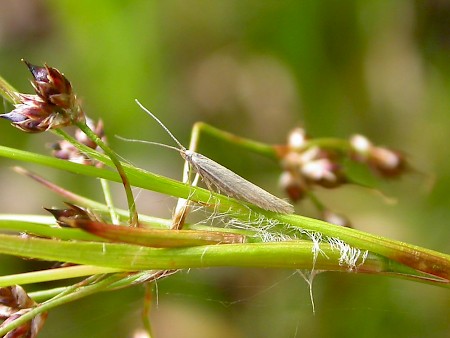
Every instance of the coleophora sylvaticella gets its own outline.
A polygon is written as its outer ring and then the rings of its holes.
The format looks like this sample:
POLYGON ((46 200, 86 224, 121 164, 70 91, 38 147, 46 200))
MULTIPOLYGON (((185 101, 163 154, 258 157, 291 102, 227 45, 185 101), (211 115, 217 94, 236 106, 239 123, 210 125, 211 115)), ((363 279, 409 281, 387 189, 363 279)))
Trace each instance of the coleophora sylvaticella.
POLYGON ((134 101, 161 126, 177 144, 179 148, 159 143, 137 140, 132 140, 150 144, 155 144, 172 149, 177 150, 183 158, 188 162, 190 166, 203 180, 210 190, 214 187, 220 192, 239 200, 251 203, 263 209, 279 213, 293 213, 294 209, 290 203, 275 196, 254 184, 246 180, 229 169, 203 155, 185 148, 163 123, 137 100, 134 101))

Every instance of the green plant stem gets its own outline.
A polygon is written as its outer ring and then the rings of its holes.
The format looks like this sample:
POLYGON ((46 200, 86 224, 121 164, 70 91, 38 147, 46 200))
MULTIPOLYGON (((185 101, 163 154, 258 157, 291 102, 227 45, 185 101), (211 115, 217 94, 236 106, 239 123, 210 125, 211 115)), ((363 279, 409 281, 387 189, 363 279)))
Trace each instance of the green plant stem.
POLYGON ((100 180, 104 194, 106 205, 110 214, 111 219, 111 223, 115 225, 119 225, 120 224, 120 220, 113 203, 111 192, 108 181, 104 179, 100 179, 100 180))
MULTIPOLYGON (((0 214, 0 229, 7 231, 25 233, 38 236, 66 240, 97 241, 107 241, 106 239, 93 235, 79 229, 66 228, 54 225, 56 222, 53 216, 30 215, 0 214)), ((261 242, 262 240, 255 236, 257 231, 229 228, 222 228, 211 226, 192 224, 186 224, 185 230, 201 231, 206 232, 215 232, 239 234, 247 237, 247 241, 252 242, 261 242)), ((141 219, 146 221, 142 225, 142 229, 162 229, 169 230, 170 220, 142 215, 141 219)), ((124 214, 127 211, 123 210, 124 214)))
POLYGON ((135 202, 131 188, 130 183, 121 163, 116 153, 108 146, 89 128, 85 122, 77 122, 76 126, 81 130, 103 150, 109 157, 112 161, 117 169, 124 187, 126 194, 130 216, 129 222, 130 226, 137 227, 139 222, 138 215, 135 202))
POLYGON ((29 297, 33 299, 35 302, 40 303, 45 301, 63 292, 68 288, 66 287, 57 287, 59 288, 54 288, 45 290, 41 290, 28 293, 29 297))
POLYGON ((324 205, 316 196, 312 191, 306 191, 306 195, 315 207, 320 213, 323 213, 326 209, 326 207, 324 205))
POLYGON ((152 303, 153 289, 153 283, 147 283, 145 286, 144 305, 141 316, 144 327, 149 338, 153 337, 152 336, 152 327, 150 319, 150 315, 152 303))
MULTIPOLYGON (((132 185, 157 192, 177 197, 188 198, 193 201, 196 201, 212 207, 217 207, 222 211, 226 211, 231 208, 236 212, 248 213, 248 207, 242 203, 228 197, 213 193, 208 190, 197 187, 192 187, 189 185, 137 168, 125 164, 125 170, 129 178, 132 185), (217 205, 211 205, 211 201, 212 195, 217 201, 217 205)), ((96 178, 104 178, 111 181, 122 182, 121 177, 115 172, 104 169, 91 166, 87 166, 47 156, 7 147, 0 145, 0 156, 27 162, 40 164, 45 166, 63 170, 77 174, 80 174, 96 178)))
MULTIPOLYGON (((111 159, 79 142, 68 134, 62 129, 57 129, 55 133, 73 145, 81 152, 92 158, 94 153, 98 158, 94 158, 101 161, 102 164, 106 164, 103 162, 107 162, 110 166, 109 162, 111 159)), ((119 218, 116 211, 112 198, 108 182, 104 179, 100 179, 105 198, 106 204, 113 224, 119 224, 120 222, 119 218)), ((38 178, 37 180, 44 181, 44 180, 38 178)), ((33 177, 34 179, 33 175, 27 175, 33 177)), ((22 170, 26 172, 23 168, 22 170)), ((67 193, 71 194, 70 192, 67 193)))
POLYGON ((196 122, 193 127, 193 133, 196 132, 209 135, 214 138, 238 146, 251 152, 257 153, 269 158, 276 159, 278 158, 277 154, 276 147, 267 144, 242 137, 237 136, 233 134, 219 129, 207 124, 203 122, 196 122))
POLYGON ((108 156, 93 149, 79 142, 73 137, 67 133, 62 129, 57 129, 52 131, 59 136, 73 145, 81 152, 85 154, 89 157, 94 159, 110 167, 114 167, 114 163, 112 161, 108 156))
MULTIPOLYGON (((70 201, 79 206, 82 206, 91 210, 97 213, 108 213, 110 207, 104 204, 74 193, 49 181, 37 174, 21 167, 14 167, 15 171, 30 178, 46 187, 47 188, 61 196, 66 200, 70 201)), ((169 229, 172 221, 164 219, 140 214, 139 219, 142 224, 140 225, 145 227, 146 224, 153 226, 151 227, 169 229)), ((124 209, 114 208, 114 212, 117 217, 122 216, 127 218, 129 211, 124 209)), ((33 216, 33 218, 38 217, 44 217, 46 224, 54 225, 54 217, 42 216, 33 216)), ((24 221, 29 221, 30 216, 10 215, 14 219, 19 219, 24 221)), ((8 219, 1 215, 0 215, 0 221, 8 219)))
MULTIPOLYGON (((259 224, 261 216, 279 222, 278 231, 283 231, 286 225, 303 230, 322 233, 327 236, 337 238, 354 247, 373 252, 405 264, 420 271, 450 280, 450 256, 406 243, 392 240, 362 232, 357 230, 336 226, 325 222, 296 215, 279 214, 266 211, 221 195, 216 194, 202 188, 194 187, 136 168, 127 167, 125 168, 131 183, 135 186, 183 198, 188 198, 193 201, 210 206, 217 211, 226 213, 230 216, 241 220, 247 223, 252 222, 259 224), (211 206, 211 196, 218 202, 211 206), (249 215, 249 208, 255 211, 249 215)), ((95 177, 99 177, 114 181, 120 182, 120 178, 116 173, 106 170, 78 164, 41 155, 1 146, 0 147, 0 156, 8 157, 13 159, 41 164, 46 166, 95 177)))
MULTIPOLYGON (((156 270, 167 270, 227 266, 300 269, 312 269, 330 271, 349 271, 349 267, 340 263, 341 253, 330 245, 323 242, 320 247, 321 252, 314 261, 311 256, 315 245, 309 241, 301 241, 215 245, 181 248, 167 248, 161 249, 144 247, 133 245, 109 243, 59 241, 37 238, 22 238, 18 236, 4 235, 0 234, 0 253, 30 257, 46 260, 59 260, 81 264, 115 268, 127 271, 156 270)), ((363 264, 361 256, 352 271, 363 273, 381 273, 395 276, 400 275, 404 278, 450 287, 449 281, 422 274, 414 269, 383 257, 369 253, 363 264)))
POLYGON ((64 228, 55 225, 55 220, 53 216, 39 216, 29 215, 25 216, 9 215, 0 215, 0 229, 25 233, 31 235, 41 236, 58 239, 65 240, 101 241, 107 241, 99 237, 85 232, 80 229, 64 228))
POLYGON ((83 298, 90 295, 104 290, 111 284, 115 282, 122 277, 119 275, 113 275, 103 280, 91 285, 85 286, 79 288, 75 291, 66 295, 53 299, 39 305, 17 319, 0 328, 0 336, 4 336, 10 331, 31 320, 38 315, 51 309, 64 304, 83 298))
MULTIPOLYGON (((71 286, 59 287, 45 290, 41 290, 28 293, 29 296, 38 303, 43 302, 58 295, 65 294, 69 290, 73 290, 73 285, 69 285, 71 286)), ((128 274, 124 276, 124 277, 109 285, 107 287, 105 290, 106 291, 114 290, 136 284, 133 282, 140 278, 144 275, 144 272, 138 272, 140 273, 128 274)), ((101 268, 97 271, 102 271, 101 268)), ((83 275, 78 277, 83 277, 83 275)))
MULTIPOLYGON (((279 151, 285 146, 280 146, 268 145, 264 143, 241 137, 214 127, 203 122, 198 122, 194 124, 192 134, 197 133, 199 140, 202 133, 227 143, 235 145, 242 149, 245 149, 251 152, 259 154, 278 161, 283 153, 283 151, 279 151)), ((316 138, 311 140, 306 141, 303 148, 306 149, 314 147, 319 147, 323 149, 328 149, 343 152, 348 152, 350 148, 349 141, 336 138, 316 138)))
POLYGON ((92 285, 99 282, 104 279, 109 275, 105 274, 98 274, 96 275, 92 275, 88 276, 82 280, 65 288, 65 290, 60 293, 56 295, 51 299, 47 302, 50 302, 67 295, 72 293, 78 289, 79 289, 88 285, 92 285))
POLYGON ((21 285, 36 283, 66 279, 101 274, 116 272, 120 272, 123 270, 114 268, 84 265, 77 265, 75 266, 65 267, 46 270, 36 271, 19 274, 0 276, 0 287, 8 286, 16 284, 21 285))
POLYGON ((275 217, 280 221, 310 231, 316 231, 330 237, 337 238, 355 247, 375 253, 379 254, 423 272, 431 275, 450 280, 450 255, 445 254, 406 243, 389 239, 379 236, 349 228, 333 225, 319 220, 315 220, 305 217, 297 215, 279 215, 275 217))
MULTIPOLYGON (((95 241, 99 242, 110 241, 121 243, 127 243, 151 247, 179 247, 198 246, 212 244, 219 244, 242 243, 246 241, 245 236, 236 232, 226 231, 220 231, 220 228, 213 228, 198 230, 180 230, 143 228, 133 228, 113 225, 85 220, 73 220, 73 226, 77 226, 81 228, 51 227, 45 225, 14 220, 12 219, 3 223, 0 219, 0 229, 23 231, 29 234, 67 240, 74 240, 95 241), (84 229, 90 232, 85 232, 81 230, 84 229)), ((70 223, 70 219, 66 222, 70 223)))

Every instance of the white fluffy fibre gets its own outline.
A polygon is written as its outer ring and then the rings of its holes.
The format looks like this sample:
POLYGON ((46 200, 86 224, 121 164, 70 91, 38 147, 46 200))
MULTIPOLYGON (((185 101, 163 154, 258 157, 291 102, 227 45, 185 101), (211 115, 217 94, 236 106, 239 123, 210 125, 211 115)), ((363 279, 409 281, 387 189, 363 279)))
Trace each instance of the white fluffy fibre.
POLYGON ((367 250, 363 251, 357 248, 352 247, 340 239, 327 236, 324 238, 323 233, 311 231, 288 225, 272 219, 268 219, 261 215, 254 221, 244 222, 238 219, 232 218, 226 219, 226 215, 221 216, 225 216, 222 220, 227 227, 256 231, 257 236, 264 242, 272 242, 289 241, 307 237, 312 241, 312 257, 313 261, 311 270, 297 270, 298 274, 303 278, 308 285, 312 309, 312 311, 315 315, 315 306, 313 294, 313 282, 316 275, 322 271, 314 269, 319 254, 329 258, 320 247, 321 243, 326 242, 330 244, 332 250, 339 250, 340 254, 339 261, 339 266, 346 265, 349 271, 355 270, 359 265, 364 264, 368 254, 367 250), (284 231, 281 233, 274 228, 284 226, 284 231))
MULTIPOLYGON (((329 258, 321 248, 321 243, 328 243, 332 250, 339 250, 340 256, 338 261, 340 266, 346 266, 348 271, 352 271, 365 262, 368 252, 351 246, 338 238, 327 236, 323 236, 321 232, 310 231, 286 224, 274 219, 268 218, 260 214, 256 214, 251 211, 249 213, 248 219, 244 220, 233 217, 233 213, 230 209, 226 212, 218 212, 216 208, 213 212, 208 214, 200 223, 216 224, 229 228, 248 230, 252 231, 263 242, 278 242, 298 240, 308 238, 312 243, 311 251, 312 255, 312 266, 311 270, 297 270, 297 272, 308 285, 312 309, 315 314, 315 305, 313 295, 313 283, 315 276, 323 271, 315 269, 317 259, 320 254, 327 258, 329 258)), ((206 211, 201 206, 194 211, 206 211)))
POLYGON ((313 314, 315 314, 315 306, 313 294, 313 282, 316 275, 322 271, 320 271, 315 270, 311 271, 305 270, 297 270, 297 272, 308 285, 309 289, 309 293, 311 302, 312 310, 313 314))
POLYGON ((324 237, 322 233, 318 232, 310 231, 282 223, 276 220, 267 218, 261 215, 258 216, 257 220, 250 220, 247 222, 234 218, 228 218, 226 213, 220 215, 221 220, 226 227, 249 230, 256 231, 256 235, 264 242, 276 242, 297 240, 306 237, 312 241, 313 266, 313 270, 319 253, 328 258, 324 251, 320 247, 321 243, 326 242, 330 244, 332 249, 340 251, 339 265, 346 265, 349 271, 356 269, 359 265, 363 264, 368 254, 368 250, 364 251, 360 249, 352 247, 339 238, 327 236, 324 237), (283 225, 285 231, 281 232, 274 229, 283 225))
POLYGON ((337 249, 340 251, 340 255, 339 264, 342 265, 347 265, 349 271, 352 271, 358 267, 359 265, 364 264, 366 257, 367 259, 368 252, 367 250, 363 251, 360 249, 352 247, 343 241, 337 238, 331 237, 327 237, 327 242, 331 245, 332 249, 337 249), (358 263, 359 259, 361 261, 358 263))

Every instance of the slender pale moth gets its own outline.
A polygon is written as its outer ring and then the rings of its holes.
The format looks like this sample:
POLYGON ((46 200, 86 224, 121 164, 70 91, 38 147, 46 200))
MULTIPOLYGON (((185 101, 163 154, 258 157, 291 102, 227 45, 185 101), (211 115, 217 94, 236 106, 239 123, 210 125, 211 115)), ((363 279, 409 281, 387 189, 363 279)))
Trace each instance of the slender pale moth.
POLYGON ((211 191, 214 187, 221 193, 223 193, 230 197, 253 204, 263 209, 279 213, 294 213, 294 207, 286 201, 273 195, 252 183, 246 180, 232 171, 203 155, 190 150, 186 149, 162 122, 136 99, 136 103, 160 125, 169 135, 180 148, 154 142, 135 140, 134 141, 163 146, 178 151, 183 158, 188 162, 190 166, 202 179, 211 191))

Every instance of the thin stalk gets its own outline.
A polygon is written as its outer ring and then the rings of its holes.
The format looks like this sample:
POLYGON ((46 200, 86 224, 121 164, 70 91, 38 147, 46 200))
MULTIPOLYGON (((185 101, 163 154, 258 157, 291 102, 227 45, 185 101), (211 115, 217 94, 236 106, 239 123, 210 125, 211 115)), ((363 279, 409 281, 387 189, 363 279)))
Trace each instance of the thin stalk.
POLYGON ((56 298, 51 299, 48 301, 39 305, 17 319, 0 328, 0 336, 4 336, 9 332, 29 321, 41 313, 45 312, 51 309, 64 304, 83 298, 90 295, 104 290, 110 285, 121 278, 121 275, 113 275, 103 280, 91 285, 86 286, 79 288, 75 291, 66 295, 56 298))
MULTIPOLYGON (((79 206, 87 208, 96 213, 109 213, 109 206, 104 204, 74 193, 64 188, 49 181, 37 174, 21 167, 16 167, 12 168, 19 174, 24 175, 41 184, 52 191, 61 196, 66 200, 70 201, 79 206)), ((152 227, 168 229, 171 224, 170 220, 139 214, 139 219, 142 226, 146 224, 151 225, 152 227)), ((124 209, 114 208, 114 212, 117 217, 121 216, 126 217, 129 211, 124 209)), ((19 219, 25 222, 28 221, 30 216, 9 215, 14 219, 19 219)), ((45 220, 47 224, 54 225, 54 217, 40 216, 41 217, 47 217, 45 220)), ((0 215, 0 221, 8 218, 4 215, 0 215)))
POLYGON ((119 272, 124 271, 120 269, 86 265, 78 265, 52 269, 46 270, 36 271, 12 275, 0 276, 0 287, 10 286, 15 284, 22 285, 29 284, 73 278, 74 278, 107 273, 119 272))
MULTIPOLYGON (((130 166, 126 166, 125 170, 129 178, 132 185, 141 187, 145 189, 178 197, 188 198, 192 201, 200 201, 206 205, 210 205, 212 196, 219 204, 227 207, 221 211, 226 211, 231 208, 238 212, 241 211, 246 214, 248 212, 248 208, 242 204, 230 198, 213 193, 208 190, 183 184, 177 181, 137 168, 130 166)), ((0 146, 0 156, 6 157, 27 162, 36 163, 49 167, 55 168, 78 174, 84 175, 97 178, 103 178, 117 182, 121 182, 120 176, 115 172, 91 166, 87 166, 47 156, 16 149, 3 146, 0 146)))
MULTIPOLYGON (((285 147, 285 146, 270 145, 232 134, 214 127, 203 122, 198 122, 193 126, 193 130, 197 130, 197 134, 207 134, 214 138, 250 151, 278 161, 285 147)), ((319 147, 325 149, 335 150, 341 152, 347 152, 350 148, 349 141, 336 138, 316 138, 311 140, 306 141, 303 148, 306 149, 314 147, 319 147)))
POLYGON ((308 190, 306 193, 306 194, 309 199, 313 204, 317 210, 321 213, 325 211, 326 207, 324 205, 317 197, 312 191, 308 190))
POLYGON ((0 215, 0 229, 4 230, 24 233, 29 235, 33 235, 64 240, 96 241, 107 241, 101 238, 85 232, 80 229, 75 229, 64 227, 55 226, 55 220, 53 216, 45 216, 50 222, 45 221, 44 216, 41 216, 35 220, 33 220, 34 215, 21 216, 15 215, 0 215), (41 217, 44 222, 39 221, 41 217), (52 225, 47 223, 52 222, 52 225))
POLYGON ((150 319, 150 314, 152 305, 153 287, 154 283, 147 283, 145 286, 144 304, 141 315, 144 328, 149 338, 153 337, 152 336, 152 327, 150 319))
POLYGON ((35 302, 40 303, 52 298, 58 294, 59 294, 63 292, 69 287, 57 287, 59 288, 54 288, 45 290, 41 290, 33 292, 28 293, 28 296, 34 300, 35 302))
MULTIPOLYGON (((151 271, 144 271, 140 272, 134 273, 131 272, 127 274, 120 279, 113 283, 107 286, 104 291, 110 291, 119 289, 142 283, 149 283, 157 279, 168 276, 176 272, 175 271, 171 273, 166 271, 162 272, 158 271, 157 272, 151 271), (150 275, 150 278, 147 277, 150 275)), ((43 302, 60 294, 65 293, 69 290, 73 288, 73 284, 69 286, 54 288, 46 290, 42 290, 28 293, 31 298, 37 302, 43 302)))
POLYGON ((114 226, 109 224, 85 220, 73 220, 67 219, 66 223, 78 228, 56 227, 50 227, 46 225, 13 220, 0 221, 0 229, 19 231, 32 235, 43 236, 54 239, 71 240, 126 243, 151 247, 157 247, 161 248, 199 246, 213 244, 222 244, 241 243, 246 242, 246 236, 237 232, 223 231, 219 228, 214 228, 198 230, 180 230, 145 228, 133 228, 121 226, 114 226))
POLYGON ((110 187, 108 181, 104 179, 100 179, 101 184, 105 199, 106 205, 109 211, 111 219, 112 224, 116 225, 120 225, 120 220, 113 203, 110 187))
POLYGON ((134 228, 120 226, 116 226, 104 223, 87 220, 75 219, 67 219, 67 223, 74 227, 83 229, 94 235, 119 243, 126 243, 151 247, 167 248, 172 247, 187 247, 217 244, 224 244, 241 243, 245 242, 245 237, 239 234, 214 231, 178 230, 134 228))
POLYGON ((57 299, 72 293, 76 290, 82 287, 84 287, 88 285, 92 285, 105 279, 108 275, 106 274, 99 274, 97 275, 91 275, 87 277, 79 282, 71 285, 66 288, 65 290, 58 294, 48 301, 49 302, 53 301, 57 299))
MULTIPOLYGON (((108 166, 113 167, 114 167, 114 164, 110 158, 104 154, 97 151, 79 142, 73 137, 67 133, 62 129, 57 129, 52 131, 65 140, 69 142, 76 147, 79 151, 83 153, 89 157, 94 159, 108 166)), ((124 165, 123 162, 122 165, 124 165)))
POLYGON ((196 122, 192 129, 198 129, 202 133, 210 135, 212 137, 248 150, 255 153, 260 154, 269 158, 278 159, 276 147, 260 142, 255 141, 247 138, 237 136, 231 133, 224 131, 202 122, 196 122))
MULTIPOLYGON (((106 164, 107 158, 106 156, 94 150, 79 142, 74 138, 61 129, 55 131, 57 135, 61 136, 64 139, 69 142, 73 145, 81 152, 85 154, 91 158, 94 153, 100 158, 94 158, 99 161, 103 164, 106 164), (98 159, 101 158, 101 160, 98 159)), ((102 188, 104 194, 107 207, 113 224, 119 224, 120 220, 116 211, 113 201, 110 189, 108 182, 104 179, 100 179, 101 184, 102 188)))
POLYGON ((131 188, 130 183, 121 163, 116 153, 108 146, 89 128, 85 122, 77 122, 76 126, 80 129, 92 140, 99 146, 112 161, 117 169, 124 187, 126 194, 130 216, 129 221, 130 226, 137 227, 139 222, 138 215, 134 198, 131 188))
MULTIPOLYGON (((189 213, 191 209, 190 203, 189 199, 179 198, 174 212, 172 216, 172 229, 182 229, 185 225, 186 218, 189 213)), ((192 172, 191 167, 188 161, 185 161, 183 168, 183 172, 182 183, 190 183, 191 186, 197 186, 199 179, 198 173, 196 173, 193 180, 191 180, 192 172)), ((189 150, 192 151, 197 152, 197 146, 199 142, 200 129, 196 123, 192 129, 190 142, 189 146, 189 150)))

